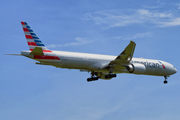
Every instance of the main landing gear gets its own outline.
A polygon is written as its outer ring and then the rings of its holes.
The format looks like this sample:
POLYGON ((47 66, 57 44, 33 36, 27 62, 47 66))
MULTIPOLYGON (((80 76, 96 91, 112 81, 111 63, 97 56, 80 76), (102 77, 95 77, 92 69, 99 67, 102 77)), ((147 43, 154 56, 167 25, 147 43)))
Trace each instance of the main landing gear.
POLYGON ((104 77, 107 79, 112 78, 118 76, 115 74, 110 73, 104 77))
POLYGON ((87 82, 94 81, 98 80, 99 78, 103 79, 108 80, 112 78, 116 77, 116 74, 111 73, 107 74, 109 73, 101 73, 95 72, 91 72, 91 77, 89 78, 87 78, 87 82), (96 74, 96 78, 95 76, 96 74))
POLYGON ((94 81, 98 80, 100 78, 92 76, 91 78, 87 78, 87 82, 94 81))
POLYGON ((98 77, 94 77, 95 73, 93 72, 91 72, 91 78, 87 78, 87 82, 94 81, 98 80, 100 78, 98 77))
POLYGON ((167 80, 167 76, 164 76, 165 80, 164 79, 164 84, 167 84, 168 82, 167 80))

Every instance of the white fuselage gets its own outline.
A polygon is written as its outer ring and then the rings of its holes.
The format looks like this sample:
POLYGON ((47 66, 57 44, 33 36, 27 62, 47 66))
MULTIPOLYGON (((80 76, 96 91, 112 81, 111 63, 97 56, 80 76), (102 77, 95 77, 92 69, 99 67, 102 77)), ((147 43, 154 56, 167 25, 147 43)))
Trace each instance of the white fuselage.
MULTIPOLYGON (((50 65, 61 68, 76 69, 78 69, 87 71, 102 72, 106 73, 110 72, 106 69, 101 69, 101 67, 108 65, 111 61, 115 59, 117 56, 104 55, 96 54, 79 53, 75 52, 57 51, 53 51, 50 53, 44 53, 44 56, 57 56, 54 58, 49 59, 43 58, 35 58, 29 54, 32 51, 22 51, 21 53, 22 55, 36 60, 40 62, 36 64, 49 65, 50 65)), ((177 72, 177 71, 174 66, 169 63, 159 60, 146 59, 142 58, 132 58, 131 62, 129 63, 134 64, 142 64, 144 65, 146 69, 145 72, 141 73, 140 74, 148 75, 163 76, 168 76, 177 72)), ((114 73, 129 73, 129 72, 124 66, 120 65, 119 68, 115 68, 113 72, 114 73)), ((135 74, 139 74, 140 73, 133 73, 135 74)))
POLYGON ((79 53, 75 52, 55 51, 50 50, 45 47, 45 46, 36 34, 28 24, 27 22, 22 21, 21 23, 27 42, 30 51, 22 51, 21 54, 22 55, 32 59, 37 60, 36 64, 45 65, 49 65, 54 66, 60 68, 74 69, 78 69, 81 71, 87 71, 91 73, 91 77, 87 79, 88 83, 90 81, 94 81, 99 79, 103 79, 108 80, 113 78, 116 77, 116 73, 127 73, 138 74, 147 75, 164 76, 165 80, 164 82, 166 85, 167 81, 166 80, 168 76, 173 74, 177 72, 176 68, 172 65, 166 62, 160 60, 156 60, 139 58, 133 58, 134 51, 136 46, 136 44, 134 41, 130 41, 130 42, 122 52, 117 56, 103 55, 95 54, 79 53))

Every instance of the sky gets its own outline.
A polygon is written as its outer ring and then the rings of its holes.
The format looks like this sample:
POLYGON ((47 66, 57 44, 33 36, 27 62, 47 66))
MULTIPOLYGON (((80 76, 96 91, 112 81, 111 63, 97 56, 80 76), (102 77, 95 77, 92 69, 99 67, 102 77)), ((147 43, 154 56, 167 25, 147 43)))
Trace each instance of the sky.
POLYGON ((179 80, 180 76, 178 72, 168 78, 168 84, 163 85, 164 77, 151 76, 127 74, 119 74, 111 80, 100 80, 92 82, 85 81, 90 75, 89 73, 72 70, 57 68, 50 66, 36 65, 34 60, 20 56, 13 56, 3 55, 7 53, 18 54, 23 50, 28 50, 28 46, 20 22, 25 21, 27 22, 46 46, 48 48, 52 50, 57 50, 88 53, 112 55, 116 56, 120 54, 132 39, 136 44, 136 48, 134 53, 134 57, 139 58, 156 59, 165 61, 174 65, 178 71, 180 68, 179 61, 180 57, 179 53, 180 49, 180 2, 177 0, 150 0, 146 1, 138 0, 69 0, 25 0, 0 0, 0 46, 1 48, 0 53, 1 57, 0 62, 0 119, 3 120, 92 120, 148 120, 180 120, 180 82, 179 80))

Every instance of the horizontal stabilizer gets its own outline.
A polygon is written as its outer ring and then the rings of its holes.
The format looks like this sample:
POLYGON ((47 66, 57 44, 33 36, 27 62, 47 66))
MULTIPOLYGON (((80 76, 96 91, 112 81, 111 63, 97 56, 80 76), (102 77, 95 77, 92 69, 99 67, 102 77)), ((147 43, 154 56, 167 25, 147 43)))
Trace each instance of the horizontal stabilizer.
POLYGON ((41 47, 35 47, 30 54, 34 55, 38 55, 43 56, 44 55, 43 51, 41 47))
POLYGON ((20 54, 4 54, 7 55, 12 55, 19 56, 23 56, 20 54))

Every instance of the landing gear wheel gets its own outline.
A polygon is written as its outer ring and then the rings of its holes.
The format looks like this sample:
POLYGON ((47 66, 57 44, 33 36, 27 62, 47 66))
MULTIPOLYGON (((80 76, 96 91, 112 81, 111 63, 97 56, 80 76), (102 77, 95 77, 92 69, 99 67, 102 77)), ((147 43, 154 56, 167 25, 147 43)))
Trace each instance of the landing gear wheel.
POLYGON ((87 78, 87 82, 89 82, 93 80, 91 78, 87 78))
POLYGON ((116 73, 115 75, 114 73, 113 77, 117 77, 116 73))
POLYGON ((100 78, 96 77, 90 77, 92 78, 87 78, 87 82, 94 81, 98 80, 100 78))
POLYGON ((165 84, 167 84, 169 82, 165 80, 164 83, 165 84))
POLYGON ((106 79, 113 78, 117 76, 116 74, 111 74, 110 72, 110 74, 105 76, 106 79))

